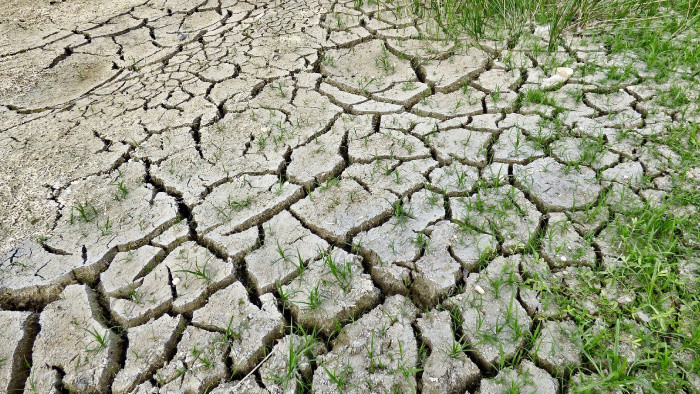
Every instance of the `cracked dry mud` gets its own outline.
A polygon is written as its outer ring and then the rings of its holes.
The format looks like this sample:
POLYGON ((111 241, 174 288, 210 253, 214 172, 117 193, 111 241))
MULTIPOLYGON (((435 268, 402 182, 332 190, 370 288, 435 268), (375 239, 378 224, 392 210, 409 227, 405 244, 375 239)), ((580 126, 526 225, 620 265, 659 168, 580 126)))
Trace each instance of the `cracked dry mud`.
MULTIPOLYGON (((48 2, 17 0, 3 6, 0 29, 0 319, 0 391, 152 393, 159 392, 299 392, 301 382, 315 392, 500 392, 514 385, 535 392, 558 392, 581 362, 579 332, 556 305, 547 304, 524 282, 534 276, 569 283, 578 273, 618 263, 615 246, 605 228, 618 205, 663 199, 677 156, 668 147, 648 142, 645 136, 685 121, 679 111, 650 105, 660 89, 642 69, 620 85, 579 72, 587 59, 607 60, 603 47, 580 45, 579 37, 571 37, 548 58, 532 49, 547 43, 534 33, 519 41, 493 40, 467 48, 434 38, 434 25, 396 14, 390 6, 353 6, 353 1, 143 0, 48 2), (552 99, 540 103, 527 101, 528 91, 542 91, 552 99), (574 76, 553 78, 554 66, 571 66, 574 76), (306 333, 318 332, 319 342, 308 344, 306 333), (529 253, 537 244, 539 259, 529 253)), ((616 59, 621 67, 633 60, 616 59)))

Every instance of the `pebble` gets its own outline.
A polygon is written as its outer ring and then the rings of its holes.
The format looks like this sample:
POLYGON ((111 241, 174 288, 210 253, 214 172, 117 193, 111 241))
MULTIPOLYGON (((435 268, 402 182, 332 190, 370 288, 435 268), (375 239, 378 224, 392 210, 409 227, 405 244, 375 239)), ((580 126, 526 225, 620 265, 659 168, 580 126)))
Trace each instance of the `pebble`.
POLYGON ((554 86, 561 83, 565 83, 573 74, 573 69, 566 67, 560 67, 556 69, 556 73, 548 78, 542 81, 542 86, 546 88, 554 86))

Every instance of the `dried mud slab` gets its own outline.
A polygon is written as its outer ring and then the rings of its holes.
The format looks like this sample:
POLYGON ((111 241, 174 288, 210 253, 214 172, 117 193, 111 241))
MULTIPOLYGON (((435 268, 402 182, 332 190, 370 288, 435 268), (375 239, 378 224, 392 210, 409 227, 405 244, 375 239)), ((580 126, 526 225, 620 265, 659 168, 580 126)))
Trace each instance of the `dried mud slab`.
POLYGON ((508 368, 503 370, 494 378, 483 380, 478 393, 482 394, 502 392, 506 391, 513 387, 518 387, 521 392, 533 392, 551 394, 559 393, 559 383, 545 371, 536 367, 530 360, 523 360, 519 366, 515 368, 508 368))
POLYGON ((320 355, 327 351, 324 344, 309 336, 301 336, 294 334, 283 337, 271 350, 272 356, 261 365, 260 370, 260 374, 264 385, 268 392, 287 393, 294 393, 299 392, 302 380, 307 380, 311 379, 313 371, 312 366, 312 362, 320 355))
POLYGON ((189 312, 203 305, 212 293, 232 282, 235 278, 235 267, 230 262, 226 262, 216 257, 208 250, 192 242, 187 242, 174 250, 161 264, 167 267, 175 295, 173 302, 173 311, 177 313, 189 312))
POLYGON ((427 180, 425 175, 431 172, 438 164, 435 160, 428 158, 408 161, 401 163, 396 160, 377 160, 371 163, 363 164, 353 164, 344 171, 344 176, 350 177, 369 188, 371 192, 376 193, 385 190, 400 196, 404 196, 412 193, 422 188, 427 180))
POLYGON ((140 282, 133 284, 127 293, 109 298, 109 307, 113 314, 116 321, 121 325, 126 328, 143 324, 150 319, 159 317, 167 311, 171 309, 173 302, 173 294, 170 279, 170 273, 166 265, 160 265, 152 271, 140 282))
POLYGON ((538 364, 555 376, 561 376, 570 372, 580 366, 582 362, 581 346, 581 334, 573 322, 567 321, 561 322, 553 321, 549 321, 544 324, 539 337, 534 343, 532 351, 538 364))
POLYGON ((412 391, 416 389, 416 383, 414 369, 418 360, 417 345, 411 325, 415 319, 417 310, 407 298, 399 295, 387 298, 384 304, 377 307, 343 329, 333 344, 333 348, 328 354, 320 356, 317 362, 320 367, 315 370, 311 389, 317 392, 331 392, 342 390, 349 392, 388 391, 393 388, 402 391, 412 391))
POLYGON ((31 353, 32 340, 37 330, 37 316, 30 312, 0 311, 0 325, 4 328, 0 334, 0 377, 0 389, 8 393, 23 390, 24 384, 24 380, 28 372, 28 367, 25 361, 30 357, 31 353))
POLYGON ((479 369, 469 358, 464 351, 453 351, 456 340, 452 330, 452 322, 449 312, 432 310, 423 317, 417 319, 416 325, 421 334, 421 339, 430 349, 430 354, 424 363, 422 379, 423 385, 422 392, 435 394, 445 392, 465 392, 468 386, 475 384, 481 376, 479 369))
POLYGON ((542 158, 524 166, 516 165, 513 172, 517 185, 530 193, 537 203, 547 210, 552 211, 557 211, 580 208, 596 201, 602 189, 596 180, 594 171, 582 166, 578 169, 568 168, 550 158, 542 158))
POLYGON ((156 371, 154 378, 160 387, 160 391, 189 392, 202 392, 209 388, 214 387, 216 383, 227 376, 227 370, 225 362, 226 353, 226 344, 221 338, 222 334, 203 330, 189 325, 184 331, 181 339, 177 346, 177 350, 173 358, 162 368, 156 371))
POLYGON ((445 221, 441 221, 434 226, 431 233, 423 254, 415 263, 415 271, 411 288, 416 298, 424 305, 431 306, 456 289, 457 283, 462 277, 462 268, 474 269, 477 263, 485 256, 489 256, 496 248, 496 242, 492 236, 475 232, 463 231, 455 224, 445 221))
POLYGON ((135 250, 117 253, 111 263, 107 270, 100 275, 100 286, 103 293, 113 296, 124 295, 128 295, 133 290, 138 279, 145 276, 149 272, 162 260, 165 254, 162 249, 149 245, 145 245, 135 250))
POLYGON ((299 198, 302 192, 301 187, 287 182, 280 182, 279 178, 273 175, 264 175, 262 176, 243 176, 216 188, 206 197, 202 203, 193 210, 193 216, 198 225, 197 232, 203 234, 215 229, 221 234, 232 233, 263 222, 281 210, 285 205, 299 198))
POLYGON ((493 371, 500 362, 510 360, 524 346, 532 321, 517 299, 518 287, 522 280, 518 272, 521 255, 515 255, 508 258, 498 257, 478 274, 471 274, 466 278, 465 293, 449 298, 449 305, 461 315, 463 332, 466 340, 474 349, 473 354, 482 366, 493 371))
POLYGON ((144 182, 145 170, 141 164, 131 162, 106 175, 92 176, 72 184, 59 198, 63 210, 52 236, 39 243, 33 242, 26 243, 4 256, 2 268, 11 276, 3 275, 5 283, 0 286, 0 291, 9 295, 11 301, 19 304, 48 302, 54 299, 64 286, 76 280, 96 280, 118 251, 126 251, 140 246, 167 227, 175 223, 177 215, 176 201, 164 193, 156 193, 150 185, 144 182))
POLYGON ((482 99, 486 96, 484 93, 470 86, 466 85, 464 87, 450 93, 437 93, 423 99, 412 108, 412 112, 418 115, 433 117, 441 120, 446 119, 463 116, 475 115, 483 113, 482 99))
POLYGON ((31 304, 40 304, 47 303, 56 299, 64 287, 76 280, 71 268, 76 268, 80 266, 82 261, 74 256, 49 253, 39 242, 29 241, 19 245, 4 255, 0 264, 0 300, 0 304, 9 304, 13 303, 21 307, 31 304))
POLYGON ((580 164, 588 166, 597 171, 607 169, 619 161, 620 157, 619 155, 608 150, 602 140, 587 138, 566 137, 552 143, 552 156, 557 159, 565 163, 580 164))
POLYGON ((431 148, 435 150, 437 158, 442 164, 449 164, 454 161, 464 164, 475 166, 483 166, 487 164, 487 160, 488 146, 493 136, 489 133, 458 128, 448 130, 441 131, 434 135, 431 135, 428 142, 431 148))
POLYGON ((357 130, 353 129, 348 136, 348 158, 354 162, 367 163, 372 161, 381 159, 412 160, 426 158, 430 156, 429 150, 418 138, 395 129, 385 128, 380 128, 378 132, 367 130, 357 130))
POLYGON ((519 189, 512 186, 502 186, 497 188, 482 189, 470 197, 456 197, 450 198, 450 205, 452 209, 452 218, 462 225, 484 233, 491 234, 500 241, 502 250, 511 253, 516 253, 524 248, 536 233, 540 226, 541 214, 519 189))
POLYGON ((64 288, 60 299, 49 304, 42 312, 39 319, 40 331, 33 345, 31 373, 25 384, 25 391, 52 392, 59 384, 70 390, 89 393, 107 392, 113 376, 113 371, 118 370, 118 360, 121 344, 119 337, 102 322, 99 315, 101 309, 94 291, 84 285, 72 285, 64 288))
POLYGON ((250 302, 246 288, 239 282, 234 282, 233 284, 213 294, 206 305, 193 313, 192 324, 209 330, 219 332, 225 337, 225 341, 230 348, 231 368, 234 372, 247 373, 264 356, 266 346, 270 345, 273 340, 281 335, 284 323, 284 319, 276 307, 274 297, 268 293, 260 297, 261 308, 250 302))
POLYGON ((430 186, 435 189, 443 192, 448 196, 462 195, 471 192, 479 179, 478 169, 472 166, 465 165, 458 163, 453 163, 450 165, 441 167, 431 172, 430 177, 430 186))
POLYGON ((169 355, 176 347, 178 336, 184 328, 184 320, 181 315, 174 317, 164 315, 143 325, 129 329, 127 335, 129 345, 126 352, 126 359, 123 369, 118 372, 112 384, 112 391, 116 393, 129 393, 138 385, 150 378, 156 369, 161 368, 165 363, 169 355))
POLYGON ((202 159, 195 148, 192 146, 183 150, 168 156, 162 161, 153 166, 151 173, 154 181, 163 186, 166 191, 175 195, 181 196, 184 202, 189 206, 193 206, 200 202, 200 198, 207 190, 208 186, 215 185, 227 179, 228 175, 224 167, 214 165, 202 159))
POLYGON ((59 201, 64 208, 52 236, 45 240, 45 244, 50 251, 82 260, 82 264, 74 268, 73 273, 77 278, 87 280, 97 277, 117 251, 126 251, 142 245, 164 229, 176 222, 177 208, 175 200, 164 193, 157 193, 151 185, 145 182, 145 167, 138 163, 127 163, 108 174, 89 177, 82 181, 75 182, 59 197, 59 201))
POLYGON ((452 56, 445 60, 436 61, 432 61, 421 67, 421 71, 426 77, 426 81, 435 87, 437 91, 443 91, 453 89, 459 86, 465 80, 472 79, 485 69, 489 59, 488 54, 474 47, 470 47, 465 54, 460 54, 452 56))
MULTIPOLYGON (((307 188, 315 183, 321 183, 325 181, 329 178, 338 174, 342 169, 345 163, 343 158, 340 153, 340 146, 345 137, 346 132, 340 124, 344 123, 341 119, 347 115, 342 115, 340 119, 336 122, 329 132, 315 138, 307 144, 297 149, 292 153, 291 160, 287 168, 287 175, 291 181, 305 185, 307 188)), ((350 119, 344 122, 351 123, 350 119)))
POLYGON ((359 44, 350 49, 335 49, 327 51, 324 55, 326 61, 321 63, 322 73, 344 90, 358 94, 374 93, 388 89, 394 82, 413 81, 418 81, 416 76, 408 61, 400 59, 389 51, 381 40, 372 40, 365 43, 359 44))
POLYGON ((341 243, 346 242, 348 236, 372 227, 383 218, 388 216, 392 205, 397 199, 396 195, 383 190, 377 193, 370 193, 354 180, 344 178, 339 180, 327 181, 323 186, 316 189, 313 193, 302 200, 292 205, 290 209, 306 225, 315 232, 325 238, 341 243))
POLYGON ((264 224, 263 229, 265 236, 265 242, 261 247, 246 256, 245 260, 249 276, 258 293, 261 294, 276 290, 277 286, 286 284, 300 273, 298 272, 313 259, 326 252, 329 244, 302 226, 302 224, 287 211, 283 211, 264 224))
POLYGON ((368 231, 358 234, 353 240, 353 244, 358 248, 371 255, 370 260, 373 264, 391 263, 396 264, 408 264, 418 258, 420 253, 420 245, 415 239, 430 225, 444 217, 444 208, 442 196, 436 193, 432 193, 426 190, 422 190, 400 201, 400 214, 395 214, 385 223, 368 231))
POLYGON ((310 330, 317 329, 324 333, 329 334, 341 322, 351 319, 374 307, 378 303, 380 296, 380 291, 374 286, 370 277, 363 272, 360 257, 352 255, 340 249, 334 248, 311 261, 300 270, 299 276, 288 285, 282 287, 280 294, 285 307, 290 309, 295 321, 310 330))
POLYGON ((595 266, 596 258, 594 249, 590 243, 580 236, 576 230, 573 223, 569 221, 564 213, 553 213, 549 215, 548 223, 544 234, 543 243, 541 254, 550 265, 554 268, 558 268, 570 265, 583 265, 591 267, 595 266))
POLYGON ((492 148, 494 151, 493 156, 493 160, 497 162, 523 164, 544 156, 544 152, 536 142, 530 140, 517 128, 509 128, 501 133, 498 139, 492 148))

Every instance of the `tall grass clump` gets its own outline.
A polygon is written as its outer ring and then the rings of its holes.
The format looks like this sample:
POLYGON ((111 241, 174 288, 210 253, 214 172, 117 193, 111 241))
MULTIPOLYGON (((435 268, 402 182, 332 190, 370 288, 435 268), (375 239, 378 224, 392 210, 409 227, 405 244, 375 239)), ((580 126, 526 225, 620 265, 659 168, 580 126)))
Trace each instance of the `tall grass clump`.
MULTIPOLYGON (((549 26, 549 51, 555 49, 558 41, 562 34, 568 31, 579 31, 585 29, 607 31, 626 30, 645 31, 661 29, 666 33, 665 38, 674 38, 696 24, 700 18, 700 0, 392 0, 394 5, 419 17, 432 19, 446 36, 456 38, 466 34, 477 39, 482 37, 491 30, 507 30, 511 36, 519 32, 531 23, 549 26)), ((364 0, 375 2, 382 0, 364 0)), ((360 0, 355 2, 364 3, 360 0)))

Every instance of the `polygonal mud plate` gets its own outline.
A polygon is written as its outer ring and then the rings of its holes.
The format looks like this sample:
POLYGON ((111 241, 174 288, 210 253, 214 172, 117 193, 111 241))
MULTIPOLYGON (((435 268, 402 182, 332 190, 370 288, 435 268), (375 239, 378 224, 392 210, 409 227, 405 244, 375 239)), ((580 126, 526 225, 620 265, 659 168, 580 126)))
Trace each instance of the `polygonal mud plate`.
POLYGON ((251 281, 259 294, 261 294, 275 290, 277 286, 286 284, 298 274, 299 269, 313 259, 328 250, 328 243, 312 233, 287 211, 283 211, 261 226, 265 235, 265 240, 262 246, 245 257, 246 264, 251 281))
POLYGON ((319 330, 328 334, 341 322, 359 315, 363 312, 372 308, 379 301, 380 291, 374 286, 370 277, 364 273, 359 257, 347 253, 340 249, 334 249, 309 262, 298 277, 287 286, 283 286, 280 295, 285 306, 289 308, 296 321, 309 330, 319 330))
POLYGON ((332 178, 304 199, 292 205, 290 209, 306 225, 319 235, 337 242, 346 243, 352 236, 360 231, 376 226, 381 219, 389 216, 392 206, 398 199, 395 195, 387 191, 382 190, 376 193, 370 193, 354 180, 345 178, 340 179, 332 178))
POLYGON ((456 339, 452 331, 452 322, 449 312, 432 310, 423 317, 417 319, 416 325, 421 335, 421 339, 430 349, 430 354, 424 362, 422 380, 424 393, 436 394, 446 392, 465 392, 467 387, 473 385, 480 378, 481 374, 476 364, 471 361, 456 339))
POLYGON ((197 229, 198 233, 203 234, 217 228, 220 233, 232 233, 260 223, 278 213, 284 206, 299 198, 303 193, 301 187, 288 182, 281 182, 277 176, 271 175, 261 176, 242 176, 215 188, 205 199, 203 203, 193 209, 193 217, 198 226, 197 229))
POLYGON ((518 285, 522 282, 518 272, 520 260, 520 255, 515 255, 508 258, 498 257, 488 265, 486 269, 477 274, 470 274, 466 280, 465 292, 449 299, 450 308, 454 308, 462 317, 462 327, 466 340, 474 349, 473 353, 477 360, 485 367, 492 370, 498 366, 501 362, 510 360, 524 345, 530 330, 531 319, 517 300, 518 285))
POLYGON ((558 211, 578 208, 596 201, 602 189, 596 180, 595 173, 587 167, 574 168, 565 166, 550 158, 541 158, 525 166, 519 165, 514 166, 513 174, 517 185, 530 193, 537 203, 547 210, 558 211))
POLYGON ((533 204, 527 200, 520 190, 512 186, 502 186, 500 187, 480 190, 470 197, 456 197, 450 198, 450 206, 452 210, 452 218, 464 226, 470 227, 482 232, 492 234, 501 240, 503 250, 512 253, 522 250, 528 244, 539 228, 542 216, 533 204))
POLYGON ((344 327, 334 343, 331 351, 317 360, 319 366, 314 372, 312 388, 315 392, 329 392, 344 391, 357 393, 371 391, 384 392, 394 390, 401 392, 411 392, 416 390, 416 382, 415 373, 418 360, 417 343, 411 325, 415 319, 417 311, 411 302, 403 296, 398 295, 387 298, 385 302, 354 322, 344 327))
POLYGON ((284 319, 276 307, 274 297, 270 294, 265 294, 260 297, 261 308, 250 302, 246 288, 239 282, 234 282, 233 284, 213 294, 209 299, 206 305, 194 312, 192 319, 192 325, 209 330, 219 332, 224 336, 230 349, 230 355, 232 362, 231 368, 236 372, 247 373, 264 355, 265 347, 270 345, 274 339, 281 336, 284 319))
POLYGON ((68 389, 81 392, 107 392, 112 372, 118 370, 118 356, 121 346, 121 340, 98 318, 101 309, 94 291, 84 285, 72 285, 65 288, 60 299, 48 305, 41 313, 39 323, 42 328, 33 345, 31 370, 25 386, 25 391, 51 392, 57 385, 62 385, 68 389))

